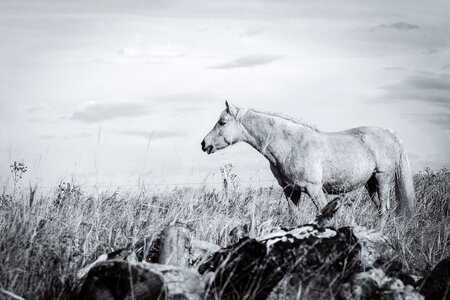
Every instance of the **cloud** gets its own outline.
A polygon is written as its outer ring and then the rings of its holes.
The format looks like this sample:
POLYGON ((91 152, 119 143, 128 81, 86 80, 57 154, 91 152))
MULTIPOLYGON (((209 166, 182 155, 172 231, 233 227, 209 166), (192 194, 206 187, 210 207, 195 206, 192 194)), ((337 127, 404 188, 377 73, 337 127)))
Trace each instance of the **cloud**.
POLYGON ((38 135, 39 138, 48 140, 52 140, 57 138, 57 136, 48 134, 42 134, 38 135))
POLYGON ((178 132, 163 130, 150 131, 140 130, 123 130, 120 134, 131 136, 144 137, 142 138, 153 140, 158 140, 172 138, 184 136, 186 135, 179 132, 178 132))
POLYGON ((211 68, 216 69, 224 69, 247 68, 255 67, 257 66, 269 64, 282 58, 282 56, 278 55, 248 55, 250 56, 246 56, 238 58, 232 61, 231 61, 211 67, 211 68))
POLYGON ((209 92, 188 92, 184 93, 174 94, 173 95, 162 97, 161 100, 165 102, 169 102, 184 103, 208 103, 221 99, 217 94, 209 92))
POLYGON ((403 22, 395 22, 397 23, 385 24, 381 24, 370 29, 370 31, 373 31, 379 29, 390 29, 402 31, 406 31, 417 30, 421 28, 417 25, 403 22))
POLYGON ((94 136, 93 134, 84 132, 82 133, 80 133, 74 136, 74 137, 79 138, 86 138, 94 136))
POLYGON ((39 111, 43 109, 41 106, 37 105, 33 105, 33 106, 28 107, 24 110, 28 113, 33 113, 39 111))
POLYGON ((204 107, 198 106, 188 105, 190 106, 178 106, 173 108, 174 111, 178 113, 185 113, 196 112, 200 111, 204 109, 204 107))
MULTIPOLYGON (((2 98, 2 100, 0 100, 1 103, 0 108, 0 124, 12 124, 9 122, 17 121, 17 114, 13 107, 7 107, 15 102, 12 100, 11 99, 10 103, 4 103, 2 98)), ((8 126, 6 127, 2 127, 4 128, 8 128, 8 126)))
POLYGON ((143 55, 144 49, 141 47, 131 46, 127 46, 129 47, 124 47, 119 50, 119 54, 121 55, 130 57, 141 56, 143 55))
POLYGON ((435 113, 419 114, 415 114, 411 115, 411 120, 421 122, 425 121, 429 123, 433 124, 444 129, 450 129, 450 113, 446 113, 442 112, 444 113, 435 113))
POLYGON ((81 138, 86 138, 91 137, 94 135, 90 133, 82 132, 84 133, 75 134, 70 136, 66 135, 61 136, 57 135, 49 134, 42 134, 38 135, 39 138, 49 140, 65 140, 81 138))
POLYGON ((254 36, 261 34, 269 29, 268 25, 263 27, 260 27, 248 30, 245 32, 244 32, 243 36, 249 36, 247 37, 254 36))
POLYGON ((439 52, 439 49, 435 48, 428 48, 425 50, 421 52, 426 55, 431 55, 435 54, 439 52))
POLYGON ((389 71, 401 71, 405 69, 402 67, 385 67, 384 70, 389 71))
POLYGON ((450 129, 450 113, 444 114, 446 113, 438 113, 434 114, 429 114, 425 115, 429 122, 444 128, 446 129, 450 129))
POLYGON ((446 108, 450 108, 450 76, 441 74, 442 75, 437 74, 420 72, 417 72, 413 75, 408 77, 401 81, 381 88, 387 92, 389 98, 393 100, 410 101, 417 101, 427 103, 446 108))
POLYGON ((87 123, 93 123, 124 117, 130 117, 143 116, 149 114, 150 112, 144 104, 140 103, 103 103, 99 104, 94 104, 86 107, 78 111, 74 112, 70 119, 81 121, 87 123))

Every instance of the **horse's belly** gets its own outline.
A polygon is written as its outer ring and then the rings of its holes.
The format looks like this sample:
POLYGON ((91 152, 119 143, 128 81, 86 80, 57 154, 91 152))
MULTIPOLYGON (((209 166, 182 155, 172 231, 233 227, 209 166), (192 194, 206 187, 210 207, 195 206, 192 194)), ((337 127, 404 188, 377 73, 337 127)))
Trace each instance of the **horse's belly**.
POLYGON ((328 194, 339 194, 346 193, 352 191, 361 187, 366 183, 368 179, 358 181, 349 183, 347 182, 343 183, 339 182, 324 182, 323 187, 324 191, 328 194))
POLYGON ((362 149, 357 149, 363 151, 353 151, 353 153, 339 153, 342 155, 335 155, 333 159, 328 161, 324 166, 323 175, 323 187, 326 192, 332 194, 336 194, 348 192, 356 189, 366 184, 374 172, 376 167, 374 161, 367 152, 362 149))

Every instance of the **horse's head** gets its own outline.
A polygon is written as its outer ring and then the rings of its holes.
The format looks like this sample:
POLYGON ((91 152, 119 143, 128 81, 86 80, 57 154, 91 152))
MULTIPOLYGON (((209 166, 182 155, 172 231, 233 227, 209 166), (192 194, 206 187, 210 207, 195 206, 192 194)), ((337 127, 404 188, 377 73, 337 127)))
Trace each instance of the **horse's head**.
POLYGON ((242 130, 243 128, 238 116, 240 114, 240 110, 236 107, 226 101, 226 109, 222 113, 218 121, 210 132, 205 137, 201 144, 203 150, 209 154, 213 153, 218 150, 223 149, 232 144, 239 142, 242 138, 242 130))

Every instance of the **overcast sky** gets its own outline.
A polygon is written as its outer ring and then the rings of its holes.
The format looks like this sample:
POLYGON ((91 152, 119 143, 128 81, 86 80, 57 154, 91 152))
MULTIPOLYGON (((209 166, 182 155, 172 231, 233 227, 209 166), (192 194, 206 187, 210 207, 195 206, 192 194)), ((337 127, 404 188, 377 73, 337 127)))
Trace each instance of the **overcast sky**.
POLYGON ((248 145, 237 145, 209 156, 201 151, 200 142, 217 120, 226 99, 238 106, 285 113, 310 123, 325 131, 336 131, 363 125, 374 125, 396 130, 408 150, 413 170, 418 171, 427 166, 438 168, 450 165, 450 1, 172 1, 0 1, 0 173, 3 182, 9 175, 9 163, 22 160, 28 167, 28 181, 43 180, 49 185, 72 177, 84 184, 96 183, 133 184, 139 176, 150 182, 218 182, 214 175, 227 161, 234 164, 238 175, 243 181, 271 179, 268 162, 248 145))

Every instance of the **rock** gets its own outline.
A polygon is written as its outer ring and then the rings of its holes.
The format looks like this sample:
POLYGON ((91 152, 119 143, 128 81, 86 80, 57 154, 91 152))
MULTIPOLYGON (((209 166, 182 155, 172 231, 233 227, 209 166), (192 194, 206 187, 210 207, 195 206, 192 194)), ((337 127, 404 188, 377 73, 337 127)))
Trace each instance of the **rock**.
POLYGON ((191 232, 188 227, 184 224, 178 222, 173 225, 169 225, 154 238, 145 238, 136 243, 133 247, 138 261, 143 261, 155 263, 178 265, 179 266, 189 266, 191 263, 191 252, 192 247, 191 236, 191 232))
POLYGON ((288 274, 294 275, 291 281, 295 282, 305 290, 305 294, 314 295, 325 293, 336 293, 337 289, 342 282, 359 267, 358 257, 360 248, 350 228, 344 228, 337 230, 330 228, 321 228, 317 225, 311 224, 288 230, 282 230, 254 239, 242 239, 237 244, 223 249, 214 254, 213 257, 199 267, 200 273, 215 272, 208 295, 210 298, 231 299, 245 299, 250 296, 259 299, 265 299, 279 282, 288 274))
MULTIPOLYGON (((167 227, 154 241, 144 240, 130 249, 121 249, 101 256, 94 262, 78 272, 79 283, 75 299, 90 299, 95 300, 114 299, 186 299, 190 300, 211 299, 266 299, 283 280, 291 296, 301 299, 399 299, 419 300, 425 298, 413 287, 420 284, 406 273, 407 267, 400 261, 389 258, 392 250, 379 233, 361 228, 356 228, 356 233, 349 227, 335 229, 321 225, 339 208, 339 198, 334 203, 327 206, 316 220, 316 224, 310 224, 288 229, 278 228, 267 234, 253 239, 247 237, 249 227, 239 226, 232 230, 230 238, 238 241, 225 248, 203 241, 192 239, 190 230, 180 223, 167 227), (199 264, 198 271, 191 267, 199 264)), ((450 299, 450 257, 439 263, 420 285, 420 292, 428 299, 450 299)))
POLYGON ((359 226, 354 228, 354 233, 359 242, 361 246, 361 260, 362 266, 366 267, 370 267, 378 261, 381 262, 389 261, 393 257, 395 257, 395 253, 393 249, 386 240, 386 236, 382 234, 382 232, 375 230, 368 229, 365 227, 359 226))
POLYGON ((450 300, 450 257, 448 257, 440 261, 433 269, 428 276, 424 278, 420 288, 420 293, 424 295, 426 300, 443 299, 450 300))
POLYGON ((374 267, 378 267, 383 269, 387 276, 397 278, 401 280, 405 285, 410 285, 414 287, 418 286, 417 285, 417 279, 413 276, 407 273, 408 269, 406 265, 401 261, 397 259, 393 259, 393 260, 384 263, 383 265, 379 266, 379 259, 376 263, 375 261, 374 267))
POLYGON ((372 269, 366 272, 357 273, 349 282, 345 283, 341 286, 338 299, 347 300, 367 300, 371 299, 390 300, 421 300, 425 298, 412 288, 409 284, 405 286, 401 280, 389 277, 380 269, 372 269))
POLYGON ((193 265, 196 266, 200 265, 202 263, 216 252, 220 250, 222 248, 221 247, 215 244, 195 239, 192 239, 191 260, 193 265))
POLYGON ((172 225, 165 228, 161 233, 159 251, 158 263, 171 265, 178 266, 183 266, 188 267, 190 264, 190 252, 192 247, 190 238, 191 232, 187 227, 176 225, 172 225))
POLYGON ((92 268, 100 262, 105 261, 108 259, 108 254, 102 254, 92 263, 83 268, 78 271, 76 277, 80 280, 84 278, 92 268))
POLYGON ((109 260, 97 263, 88 273, 84 280, 77 297, 74 299, 102 300, 137 299, 175 299, 198 300, 202 299, 205 288, 205 286, 199 273, 195 270, 183 267, 168 265, 155 264, 146 262, 134 263, 128 261, 116 260, 109 260))
POLYGON ((166 299, 166 291, 164 287, 164 281, 163 277, 156 273, 137 265, 131 265, 126 261, 111 260, 99 262, 93 267, 92 267, 84 279, 79 292, 75 299, 96 300, 111 300, 134 299, 166 299))
POLYGON ((203 299, 203 294, 205 290, 205 284, 197 270, 189 268, 167 265, 155 264, 143 262, 138 265, 152 272, 157 273, 163 278, 164 286, 167 292, 168 299, 175 299, 198 300, 203 299))
POLYGON ((247 224, 243 224, 245 225, 239 225, 233 228, 230 232, 228 236, 228 244, 231 245, 236 243, 240 240, 248 236, 249 234, 249 225, 247 224))
MULTIPOLYGON (((190 236, 190 231, 184 226, 177 224, 165 228, 155 241, 150 243, 146 240, 135 245, 134 250, 126 249, 121 249, 108 254, 103 254, 94 262, 78 272, 78 277, 80 285, 75 299, 90 299, 94 300, 113 299, 176 299, 201 300, 205 289, 205 285, 199 273, 194 269, 189 268, 191 261, 191 254, 193 247, 190 236), (158 263, 146 262, 147 258, 158 263)), ((196 249, 203 247, 205 252, 216 250, 218 246, 212 244, 196 242, 196 249)))

